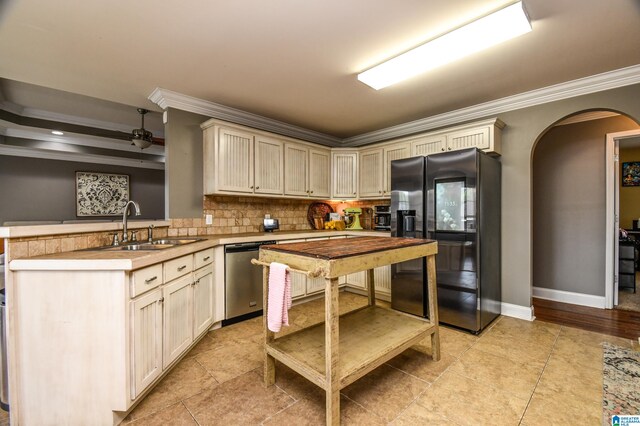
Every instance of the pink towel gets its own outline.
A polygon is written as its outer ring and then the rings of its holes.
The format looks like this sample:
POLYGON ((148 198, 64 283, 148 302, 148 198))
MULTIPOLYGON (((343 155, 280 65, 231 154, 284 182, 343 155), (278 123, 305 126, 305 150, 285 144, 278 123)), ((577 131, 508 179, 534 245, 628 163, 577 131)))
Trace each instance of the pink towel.
POLYGON ((275 262, 270 263, 268 298, 268 311, 267 315, 268 329, 273 332, 279 332, 282 325, 289 326, 288 317, 288 311, 291 307, 291 284, 290 275, 287 265, 275 262))

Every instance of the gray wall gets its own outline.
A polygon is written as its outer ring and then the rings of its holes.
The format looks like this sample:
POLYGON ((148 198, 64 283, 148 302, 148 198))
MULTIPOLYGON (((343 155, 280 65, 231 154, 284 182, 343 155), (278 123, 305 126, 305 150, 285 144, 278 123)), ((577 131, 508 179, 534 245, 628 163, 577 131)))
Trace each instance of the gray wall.
POLYGON ((540 140, 535 148, 533 162, 533 286, 599 296, 604 296, 605 254, 604 248, 606 211, 605 159, 605 139, 607 133, 633 129, 638 126, 627 117, 620 116, 551 128, 540 140))
MULTIPOLYGON (((504 302, 525 307, 531 307, 532 281, 532 162, 533 148, 538 139, 549 127, 562 118, 583 110, 608 109, 625 113, 640 121, 640 84, 591 94, 499 114, 499 118, 507 124, 502 136, 502 298, 504 302)), ((197 126, 208 117, 169 109, 169 122, 166 127, 167 149, 167 163, 168 217, 174 218, 202 216, 202 133, 197 126)), ((594 241, 593 244, 601 245, 604 241, 594 241)), ((600 261, 605 262, 604 255, 600 261)))
POLYGON ((199 125, 210 118, 208 117, 171 108, 167 110, 167 122, 165 126, 165 167, 166 173, 165 177, 166 187, 166 217, 171 219, 180 218, 195 218, 202 217, 203 211, 203 132, 199 125))
POLYGON ((130 175, 130 198, 139 202, 142 215, 135 219, 164 219, 164 171, 97 164, 8 156, 0 156, 0 224, 6 221, 27 220, 46 220, 117 219, 117 217, 101 218, 76 218, 75 171, 90 171, 124 174, 130 175))
MULTIPOLYGON (((531 170, 533 148, 538 139, 548 127, 560 119, 579 111, 599 109, 608 109, 626 113, 637 121, 640 120, 640 84, 591 94, 501 114, 498 115, 507 125, 503 132, 502 168, 502 230, 503 234, 502 247, 502 266, 503 302, 523 306, 531 306, 532 280, 532 191, 531 170)), ((593 241, 592 244, 602 245, 605 241, 593 241)), ((600 261, 604 265, 605 260, 604 255, 600 261)), ((604 275, 602 285, 604 289, 604 275)))

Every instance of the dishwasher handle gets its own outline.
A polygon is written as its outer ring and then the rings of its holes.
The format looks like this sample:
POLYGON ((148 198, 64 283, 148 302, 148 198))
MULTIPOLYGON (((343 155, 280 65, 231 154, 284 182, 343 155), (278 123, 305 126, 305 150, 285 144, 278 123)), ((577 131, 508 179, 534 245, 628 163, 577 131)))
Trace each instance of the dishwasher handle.
POLYGON ((258 251, 261 245, 275 244, 275 241, 266 241, 262 242, 258 242, 242 243, 235 244, 225 245, 225 253, 243 252, 250 251, 258 251))

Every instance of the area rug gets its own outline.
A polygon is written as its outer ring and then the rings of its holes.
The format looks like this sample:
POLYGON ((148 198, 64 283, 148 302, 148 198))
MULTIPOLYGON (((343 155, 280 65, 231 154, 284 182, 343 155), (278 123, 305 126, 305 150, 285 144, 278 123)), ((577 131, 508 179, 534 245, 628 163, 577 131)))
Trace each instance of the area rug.
POLYGON ((619 294, 619 303, 616 307, 616 309, 619 309, 640 312, 640 288, 634 294, 631 289, 620 289, 619 294))
POLYGON ((604 343, 603 390, 603 425, 611 425, 612 416, 617 415, 640 415, 640 352, 607 343, 604 343))

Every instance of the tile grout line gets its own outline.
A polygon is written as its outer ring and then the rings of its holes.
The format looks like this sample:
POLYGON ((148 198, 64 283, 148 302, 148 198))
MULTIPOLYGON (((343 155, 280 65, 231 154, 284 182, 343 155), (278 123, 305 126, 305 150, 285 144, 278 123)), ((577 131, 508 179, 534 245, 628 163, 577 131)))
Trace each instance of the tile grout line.
POLYGON ((564 326, 560 326, 560 329, 555 339, 543 368, 530 396, 519 422, 518 425, 522 425, 524 418, 532 400, 536 390, 543 375, 547 367, 561 333, 564 326))

